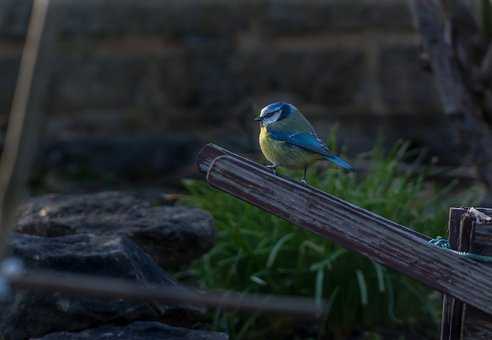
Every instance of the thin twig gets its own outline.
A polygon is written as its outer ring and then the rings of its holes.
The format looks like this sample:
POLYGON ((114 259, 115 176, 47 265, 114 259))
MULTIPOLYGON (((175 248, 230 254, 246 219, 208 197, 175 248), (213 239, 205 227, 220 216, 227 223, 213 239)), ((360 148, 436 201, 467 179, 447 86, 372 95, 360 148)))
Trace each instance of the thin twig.
POLYGON ((13 101, 4 148, 0 163, 0 258, 4 254, 9 232, 13 227, 15 219, 15 211, 24 194, 38 140, 39 129, 43 119, 43 110, 39 107, 40 99, 35 96, 43 96, 33 90, 33 81, 39 59, 41 42, 45 31, 46 18, 50 7, 50 0, 35 0, 34 2, 25 45, 22 57, 17 84, 13 101))
POLYGON ((191 289, 180 286, 175 287, 152 285, 144 285, 120 279, 95 277, 91 276, 48 271, 29 271, 24 274, 6 276, 12 288, 17 289, 27 289, 35 291, 58 292, 78 296, 85 296, 142 301, 154 303, 175 304, 187 304, 200 306, 217 307, 230 310, 269 312, 304 317, 316 318, 322 316, 326 306, 317 303, 311 299, 299 297, 283 297, 268 295, 247 294, 232 292, 217 293, 209 292, 197 292, 191 289))

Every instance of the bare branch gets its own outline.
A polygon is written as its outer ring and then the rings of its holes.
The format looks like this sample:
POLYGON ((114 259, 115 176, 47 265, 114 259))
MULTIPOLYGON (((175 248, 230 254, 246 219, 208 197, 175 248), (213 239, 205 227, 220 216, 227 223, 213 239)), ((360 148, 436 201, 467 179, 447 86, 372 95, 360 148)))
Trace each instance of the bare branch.
POLYGON ((28 179, 38 141, 39 130, 44 120, 42 103, 45 96, 46 82, 41 83, 39 77, 37 84, 33 85, 34 78, 39 76, 39 63, 42 58, 41 53, 41 45, 44 44, 44 53, 51 53, 49 41, 53 36, 53 31, 46 31, 47 16, 52 6, 49 0, 35 0, 33 4, 32 13, 22 59, 7 132, 5 144, 0 163, 0 258, 3 254, 8 233, 13 226, 16 208, 26 190, 26 183, 28 179))
POLYGON ((121 299, 153 303, 174 304, 188 304, 200 306, 217 307, 229 310, 268 312, 302 317, 317 318, 326 312, 326 306, 308 298, 238 293, 234 292, 198 292, 182 286, 174 287, 166 287, 154 285, 143 285, 120 279, 95 277, 91 276, 47 271, 30 271, 8 276, 6 277, 13 288, 18 289, 45 292, 58 292, 70 295, 81 296, 79 295, 98 297, 109 299, 121 299))

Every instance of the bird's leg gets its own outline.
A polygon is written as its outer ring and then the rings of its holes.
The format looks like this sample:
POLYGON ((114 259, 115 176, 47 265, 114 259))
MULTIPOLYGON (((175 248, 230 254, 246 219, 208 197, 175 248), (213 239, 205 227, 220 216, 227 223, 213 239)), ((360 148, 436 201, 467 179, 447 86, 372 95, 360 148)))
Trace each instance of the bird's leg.
POLYGON ((265 167, 272 169, 273 174, 276 175, 277 175, 277 166, 279 165, 275 164, 270 164, 265 167))
POLYGON ((306 176, 307 178, 307 168, 309 167, 305 166, 304 169, 304 174, 302 179, 301 180, 302 183, 307 184, 308 184, 307 181, 306 176))

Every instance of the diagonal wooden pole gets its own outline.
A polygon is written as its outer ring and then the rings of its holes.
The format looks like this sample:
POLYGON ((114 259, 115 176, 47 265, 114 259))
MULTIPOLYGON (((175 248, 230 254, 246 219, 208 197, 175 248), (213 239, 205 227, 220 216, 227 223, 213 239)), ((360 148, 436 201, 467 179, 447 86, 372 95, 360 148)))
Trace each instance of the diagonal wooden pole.
POLYGON ((207 180, 210 185, 317 234, 413 278, 436 290, 464 301, 468 304, 492 315, 492 271, 488 265, 478 261, 429 244, 428 237, 378 215, 311 187, 274 175, 263 166, 242 158, 213 145, 209 145, 200 152, 198 164, 201 171, 207 171, 207 180))
POLYGON ((18 79, 9 120, 5 144, 0 161, 0 259, 4 254, 9 232, 14 226, 16 209, 26 190, 26 185, 30 172, 38 143, 39 134, 44 121, 44 103, 49 75, 48 56, 53 52, 52 45, 54 39, 55 25, 54 21, 55 17, 51 14, 48 24, 48 15, 53 6, 53 0, 34 0, 26 41, 21 61, 18 79))

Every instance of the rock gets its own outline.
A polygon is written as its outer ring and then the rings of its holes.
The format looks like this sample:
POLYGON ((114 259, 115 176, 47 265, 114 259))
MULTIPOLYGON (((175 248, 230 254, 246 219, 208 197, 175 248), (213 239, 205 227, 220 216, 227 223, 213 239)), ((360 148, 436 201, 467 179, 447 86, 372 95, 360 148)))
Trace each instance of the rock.
MULTIPOLYGON (((441 106, 432 74, 424 70, 417 57, 420 52, 420 45, 411 43, 409 44, 387 45, 380 51, 380 64, 385 66, 379 69, 379 82, 381 85, 382 97, 387 107, 391 109, 391 114, 405 114, 413 116, 417 113, 420 114, 419 122, 424 120, 425 115, 432 116, 441 111, 441 106)), ((403 129, 398 132, 404 133, 409 129, 403 129)))
MULTIPOLYGON (((63 295, 57 292, 49 293, 38 293, 31 291, 18 291, 12 299, 0 305, 2 312, 0 316, 0 338, 5 340, 22 339, 41 336, 51 332, 66 331, 77 331, 113 323, 123 324, 138 320, 150 320, 164 322, 181 326, 189 326, 196 322, 201 313, 198 308, 182 306, 169 306, 161 304, 130 302, 123 300, 112 300, 80 296, 76 297, 63 295)), ((107 237, 88 235, 75 235, 50 238, 16 234, 11 241, 12 254, 22 259, 28 268, 43 269, 132 280, 142 284, 154 284, 177 287, 176 283, 160 268, 132 241, 124 237, 107 237)))
POLYGON ((166 267, 172 267, 184 265, 197 258, 210 249, 214 243, 214 237, 213 218, 207 213, 198 209, 179 206, 152 206, 150 202, 132 194, 117 192, 104 192, 93 194, 69 195, 48 195, 32 199, 21 207, 17 229, 18 233, 50 237, 67 235, 84 234, 103 236, 115 235, 128 237, 144 249, 160 265, 166 267))
POLYGON ((104 183, 111 182, 120 183, 124 181, 135 182, 136 179, 151 178, 154 183, 164 178, 177 173, 184 167, 188 167, 193 161, 202 144, 198 139, 184 135, 180 136, 164 137, 153 135, 132 135, 108 138, 88 135, 84 137, 67 137, 53 140, 46 145, 38 160, 38 166, 46 173, 54 173, 59 176, 71 178, 80 181, 90 179, 99 180, 104 183))
POLYGON ((367 110, 370 105, 370 100, 367 89, 371 85, 365 75, 366 60, 364 54, 360 50, 339 47, 307 50, 295 49, 284 49, 272 47, 268 54, 257 51, 248 51, 237 53, 234 57, 234 67, 235 79, 241 79, 244 94, 259 96, 265 93, 279 92, 293 94, 304 102, 323 106, 325 110, 337 112, 341 107, 362 106, 367 110))
POLYGON ((409 9, 404 2, 396 1, 360 1, 354 2, 343 0, 329 0, 327 1, 300 1, 268 2, 268 6, 257 15, 262 33, 280 36, 305 35, 311 33, 330 32, 385 31, 413 31, 411 16, 409 9))
POLYGON ((109 326, 86 330, 78 333, 64 332, 49 334, 36 340, 84 340, 88 339, 95 340, 104 340, 108 339, 115 340, 155 340, 159 339, 166 340, 227 340, 228 336, 223 333, 188 329, 172 327, 158 322, 135 322, 131 324, 123 327, 109 326))

